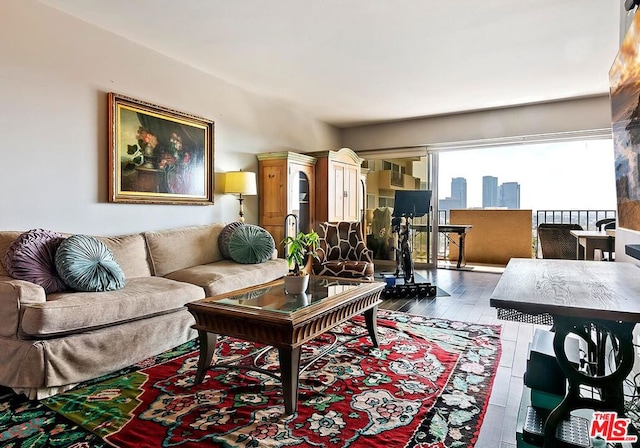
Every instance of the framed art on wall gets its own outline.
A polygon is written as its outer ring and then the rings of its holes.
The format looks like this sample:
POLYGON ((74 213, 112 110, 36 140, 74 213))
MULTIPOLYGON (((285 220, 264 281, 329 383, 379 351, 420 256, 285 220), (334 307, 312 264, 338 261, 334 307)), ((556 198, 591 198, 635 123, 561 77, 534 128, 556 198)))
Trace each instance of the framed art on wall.
POLYGON ((109 110, 109 164, 110 168, 109 185, 110 202, 208 205, 213 204, 214 178, 213 174, 214 142, 214 125, 213 121, 138 100, 111 92, 108 96, 109 110))
POLYGON ((614 147, 617 203, 618 211, 618 227, 640 231, 640 42, 640 14, 635 14, 633 21, 622 43, 619 51, 610 70, 610 93, 612 113, 612 131, 614 147))

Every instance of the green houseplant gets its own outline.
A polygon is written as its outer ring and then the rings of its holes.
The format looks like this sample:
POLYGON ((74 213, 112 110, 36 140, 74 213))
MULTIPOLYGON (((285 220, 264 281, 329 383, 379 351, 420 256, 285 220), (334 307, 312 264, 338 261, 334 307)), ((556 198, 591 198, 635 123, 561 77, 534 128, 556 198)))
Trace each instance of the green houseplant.
POLYGON ((289 265, 290 271, 285 277, 285 288, 288 293, 293 294, 298 294, 303 293, 306 289, 308 284, 309 276, 303 269, 308 257, 318 258, 316 251, 319 245, 319 235, 313 230, 308 233, 300 232, 295 236, 289 236, 284 239, 282 243, 285 248, 285 258, 289 265))

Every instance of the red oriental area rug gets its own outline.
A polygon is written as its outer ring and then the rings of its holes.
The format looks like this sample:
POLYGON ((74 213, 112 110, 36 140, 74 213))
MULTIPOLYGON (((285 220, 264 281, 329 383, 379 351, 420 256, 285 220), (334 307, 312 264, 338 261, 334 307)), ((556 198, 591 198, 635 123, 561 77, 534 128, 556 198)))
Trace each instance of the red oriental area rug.
MULTIPOLYGON (((381 310, 378 314, 379 348, 373 348, 362 319, 356 318, 304 346, 302 362, 307 364, 300 376, 300 393, 297 413, 285 416, 279 380, 268 374, 243 368, 212 367, 201 385, 193 386, 199 352, 192 343, 187 352, 161 362, 154 358, 139 369, 44 400, 45 405, 117 447, 189 447, 202 446, 241 447, 454 447, 474 445, 483 419, 500 355, 500 327, 450 321, 381 310)), ((235 361, 245 367, 257 367, 278 374, 277 350, 232 338, 219 338, 213 363, 235 361)))

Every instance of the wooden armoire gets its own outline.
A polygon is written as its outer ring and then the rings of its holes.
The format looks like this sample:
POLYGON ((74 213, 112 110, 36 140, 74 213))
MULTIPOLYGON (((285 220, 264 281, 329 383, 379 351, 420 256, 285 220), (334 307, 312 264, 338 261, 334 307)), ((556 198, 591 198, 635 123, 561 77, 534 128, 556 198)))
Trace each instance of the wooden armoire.
POLYGON ((335 151, 334 150, 312 153, 317 160, 315 171, 315 183, 318 194, 315 206, 315 218, 317 222, 330 221, 361 221, 361 207, 363 196, 361 177, 361 165, 364 160, 348 147, 335 151))
POLYGON ((279 256, 283 256, 282 242, 286 235, 293 235, 295 231, 292 219, 287 220, 288 230, 285 226, 285 218, 292 213, 297 216, 298 230, 306 233, 315 228, 316 191, 315 186, 315 157, 292 152, 275 152, 256 155, 259 162, 259 207, 260 225, 268 231, 274 238, 278 251, 279 256))

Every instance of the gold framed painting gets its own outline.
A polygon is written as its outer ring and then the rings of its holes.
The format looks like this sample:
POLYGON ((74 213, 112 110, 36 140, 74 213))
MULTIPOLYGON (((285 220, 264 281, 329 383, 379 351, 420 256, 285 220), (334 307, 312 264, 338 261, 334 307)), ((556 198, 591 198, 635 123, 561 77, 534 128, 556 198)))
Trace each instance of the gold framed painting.
POLYGON ((214 179, 213 175, 214 157, 214 125, 213 121, 111 92, 108 96, 109 112, 109 164, 110 168, 109 187, 111 202, 137 203, 213 205, 214 179))

